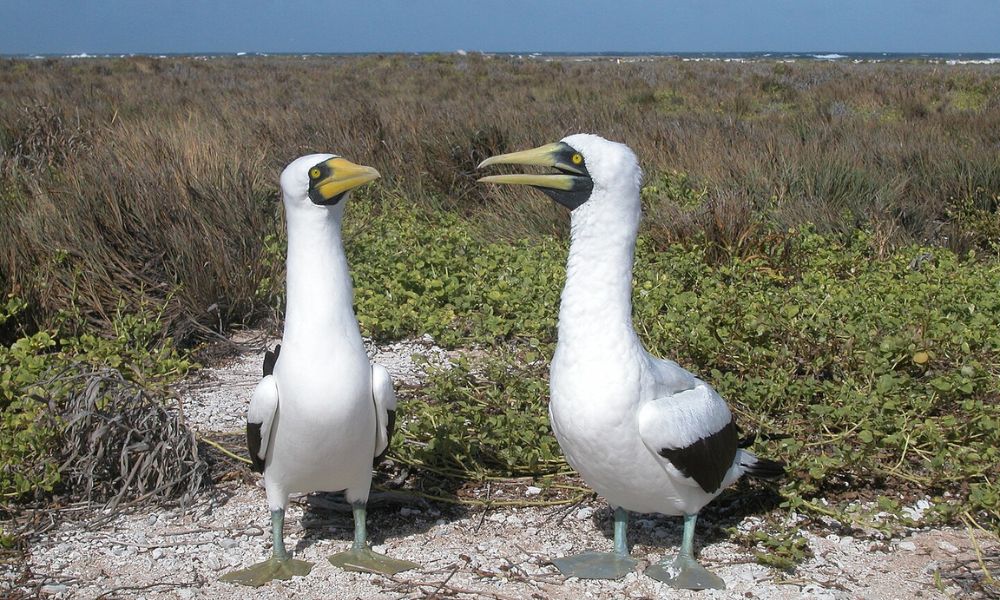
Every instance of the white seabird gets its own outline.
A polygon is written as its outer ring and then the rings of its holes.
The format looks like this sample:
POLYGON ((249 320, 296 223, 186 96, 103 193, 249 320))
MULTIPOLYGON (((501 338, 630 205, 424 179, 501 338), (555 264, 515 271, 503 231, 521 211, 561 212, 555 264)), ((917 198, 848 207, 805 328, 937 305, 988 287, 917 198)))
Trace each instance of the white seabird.
POLYGON ((309 574, 312 564, 290 558, 283 541, 284 510, 290 493, 343 490, 353 509, 355 524, 354 542, 351 550, 329 557, 332 563, 346 569, 394 573, 418 566, 373 553, 366 543, 366 507, 374 463, 385 451, 391 438, 396 400, 388 371, 380 365, 370 364, 352 307, 352 282, 343 249, 341 227, 346 197, 351 189, 380 177, 377 171, 330 154, 313 154, 296 159, 284 169, 280 177, 288 234, 286 279, 287 291, 284 331, 280 346, 265 355, 264 375, 254 391, 248 412, 247 439, 254 470, 262 472, 272 520, 273 552, 270 560, 226 575, 221 580, 259 587, 270 580, 309 574))
POLYGON ((635 155, 627 146, 588 134, 577 134, 543 147, 489 158, 478 165, 514 164, 554 167, 559 173, 496 175, 479 179, 484 182, 534 186, 571 210, 571 243, 559 314, 557 345, 550 369, 550 416, 552 428, 567 459, 591 487, 615 507, 614 553, 589 553, 553 561, 564 575, 588 578, 619 578, 635 567, 626 544, 627 510, 684 516, 684 535, 678 557, 647 567, 645 574, 676 587, 692 589, 725 588, 723 580, 702 567, 694 558, 693 541, 697 512, 743 474, 774 478, 783 472, 783 464, 757 457, 738 447, 737 429, 726 403, 710 386, 674 362, 651 356, 643 347, 633 327, 631 311, 632 269, 640 215, 641 172, 635 155))

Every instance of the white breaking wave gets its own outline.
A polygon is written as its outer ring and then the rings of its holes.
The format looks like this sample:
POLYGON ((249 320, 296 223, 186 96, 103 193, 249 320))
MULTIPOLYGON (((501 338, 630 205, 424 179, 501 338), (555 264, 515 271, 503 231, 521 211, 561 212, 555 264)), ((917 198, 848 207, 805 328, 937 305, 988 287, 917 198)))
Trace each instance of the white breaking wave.
POLYGON ((845 55, 834 53, 829 54, 816 54, 812 55, 814 58, 822 60, 835 60, 844 58, 848 57, 845 55))
POLYGON ((989 57, 991 58, 979 59, 959 59, 947 60, 946 64, 950 65, 973 64, 986 64, 990 65, 995 64, 1000 64, 1000 57, 989 57))

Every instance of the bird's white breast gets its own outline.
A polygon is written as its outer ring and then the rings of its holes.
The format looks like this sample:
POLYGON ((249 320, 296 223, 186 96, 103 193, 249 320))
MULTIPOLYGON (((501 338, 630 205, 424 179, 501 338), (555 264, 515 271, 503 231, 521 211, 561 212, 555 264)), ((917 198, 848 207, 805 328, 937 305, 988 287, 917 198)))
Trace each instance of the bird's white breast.
POLYGON ((558 347, 553 361, 550 376, 550 416, 554 432, 569 463, 597 493, 605 497, 612 505, 639 512, 653 512, 670 515, 696 511, 712 497, 695 486, 681 482, 679 473, 644 445, 639 434, 637 419, 639 408, 655 388, 645 364, 641 346, 626 348, 624 344, 619 351, 600 362, 576 355, 572 348, 558 347))
POLYGON ((287 492, 334 491, 346 489, 366 498, 370 481, 376 431, 370 364, 363 348, 353 348, 348 344, 341 344, 339 349, 326 348, 322 351, 286 341, 274 373, 278 385, 279 399, 278 419, 273 438, 272 462, 264 474, 278 479, 287 492))

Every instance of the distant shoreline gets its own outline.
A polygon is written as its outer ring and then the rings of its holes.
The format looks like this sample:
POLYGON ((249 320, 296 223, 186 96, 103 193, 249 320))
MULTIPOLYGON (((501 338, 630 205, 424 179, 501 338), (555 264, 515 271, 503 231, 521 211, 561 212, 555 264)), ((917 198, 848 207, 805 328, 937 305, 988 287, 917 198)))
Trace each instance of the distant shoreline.
POLYGON ((607 60, 640 61, 644 60, 673 59, 685 61, 732 62, 776 61, 781 62, 835 62, 848 63, 891 62, 921 62, 935 64, 967 64, 1000 65, 1000 53, 906 53, 884 52, 629 52, 486 52, 458 50, 451 52, 369 52, 347 53, 274 53, 252 52, 163 53, 51 54, 5 54, 0 57, 7 59, 96 59, 140 57, 157 58, 192 58, 201 59, 230 58, 293 57, 308 58, 395 55, 426 56, 445 55, 476 55, 501 58, 512 58, 538 60, 576 60, 580 61, 607 60))

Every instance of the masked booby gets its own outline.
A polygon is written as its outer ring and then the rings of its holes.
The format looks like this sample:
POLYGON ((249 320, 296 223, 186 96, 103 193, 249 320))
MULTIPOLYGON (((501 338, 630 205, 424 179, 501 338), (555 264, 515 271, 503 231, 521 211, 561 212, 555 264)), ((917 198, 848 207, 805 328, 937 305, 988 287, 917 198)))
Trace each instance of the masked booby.
POLYGON ((380 365, 370 364, 352 307, 353 289, 340 233, 346 197, 352 189, 380 177, 378 171, 329 154, 315 154, 298 158, 283 170, 280 179, 288 233, 286 281, 287 295, 283 338, 276 350, 265 354, 263 377, 256 387, 248 410, 247 439, 254 470, 262 472, 271 515, 273 543, 272 558, 249 568, 224 575, 221 580, 258 587, 273 579, 284 579, 309 573, 313 564, 291 558, 283 543, 284 510, 290 493, 343 490, 353 509, 355 528, 353 548, 330 557, 333 564, 349 570, 373 571, 390 574, 416 567, 414 563, 396 560, 372 552, 366 541, 366 508, 374 461, 384 453, 391 439, 396 401, 388 371, 380 365))
POLYGON ((737 429, 726 403, 710 386, 674 362, 651 356, 643 347, 632 325, 631 302, 632 272, 640 213, 641 172, 636 156, 629 147, 589 134, 576 134, 540 148, 496 156, 483 161, 478 167, 500 164, 537 165, 556 169, 555 173, 497 175, 481 178, 481 182, 530 185, 571 210, 571 242, 559 313, 557 346, 550 367, 550 422, 567 460, 593 489, 614 507, 614 553, 588 553, 552 561, 565 576, 618 579, 635 567, 626 543, 627 511, 684 516, 684 534, 678 556, 647 567, 644 573, 674 587, 689 589, 725 589, 724 581, 701 566, 694 557, 693 542, 698 511, 743 474, 777 478, 783 471, 783 464, 757 457, 738 447, 737 429))

